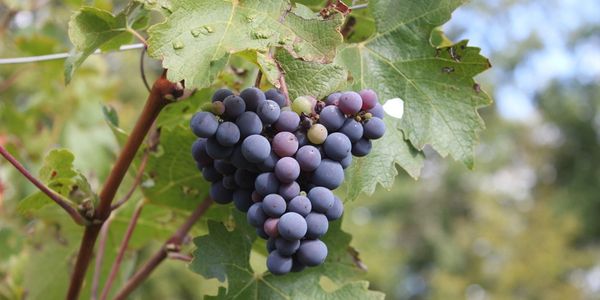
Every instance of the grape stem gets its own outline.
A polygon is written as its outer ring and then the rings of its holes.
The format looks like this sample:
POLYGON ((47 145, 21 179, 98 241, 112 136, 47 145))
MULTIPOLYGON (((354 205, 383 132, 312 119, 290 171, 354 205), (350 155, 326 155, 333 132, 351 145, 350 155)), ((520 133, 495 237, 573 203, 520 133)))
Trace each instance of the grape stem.
POLYGON ((89 226, 86 226, 73 272, 71 276, 70 284, 66 299, 69 300, 74 300, 78 299, 82 284, 88 267, 92 257, 95 243, 104 222, 111 215, 111 204, 122 181, 125 175, 144 139, 162 109, 182 94, 182 88, 180 84, 170 82, 166 77, 166 69, 163 74, 155 81, 142 112, 118 157, 99 195, 99 204, 95 211, 94 220, 89 226))
POLYGON ((261 81, 263 73, 262 72, 260 68, 259 68, 257 73, 257 77, 256 77, 254 86, 257 88, 260 88, 261 81))
POLYGON ((183 224, 179 228, 161 247, 129 280, 125 284, 115 297, 114 300, 122 300, 127 299, 131 292, 137 288, 142 282, 146 280, 151 273, 159 266, 161 262, 168 258, 170 253, 178 253, 185 238, 192 227, 208 209, 213 202, 209 197, 206 197, 196 208, 183 224))
POLYGON ((55 192, 45 185, 28 171, 24 166, 1 145, 0 146, 0 154, 16 168, 20 173, 53 201, 66 211, 77 224, 82 225, 86 225, 90 224, 90 220, 85 219, 74 207, 70 205, 68 200, 61 195, 55 192))

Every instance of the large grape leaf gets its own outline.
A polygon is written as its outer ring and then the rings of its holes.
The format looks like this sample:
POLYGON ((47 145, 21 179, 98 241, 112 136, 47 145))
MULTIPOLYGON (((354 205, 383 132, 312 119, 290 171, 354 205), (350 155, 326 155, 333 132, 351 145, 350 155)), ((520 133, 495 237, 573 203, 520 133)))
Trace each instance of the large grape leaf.
POLYGON ((265 52, 272 46, 283 47, 298 57, 312 61, 327 62, 333 60, 336 53, 336 47, 342 43, 342 37, 339 31, 342 19, 334 18, 327 20, 305 19, 293 13, 289 1, 275 0, 218 1, 210 0, 176 0, 171 3, 170 8, 171 14, 166 15, 166 21, 149 28, 149 46, 148 51, 151 56, 163 60, 163 66, 169 69, 168 78, 173 81, 185 80, 187 87, 205 87, 211 84, 232 53, 255 51, 265 52))
POLYGON ((478 132, 484 128, 484 124, 477 112, 478 108, 491 103, 491 99, 475 85, 472 77, 491 67, 489 61, 478 53, 480 49, 467 46, 466 40, 450 47, 436 49, 430 42, 432 31, 449 20, 453 10, 462 4, 466 0, 426 0, 422 1, 402 0, 369 0, 369 7, 376 21, 377 33, 367 40, 347 47, 340 52, 337 62, 347 67, 354 79, 354 89, 368 87, 378 91, 381 100, 399 97, 405 101, 404 116, 399 125, 405 136, 417 149, 422 150, 428 143, 443 156, 449 155, 471 167, 473 163, 473 150, 478 138, 478 132))
POLYGON ((255 272, 250 265, 249 260, 253 242, 257 237, 246 223, 243 217, 236 217, 237 221, 233 230, 229 231, 223 224, 212 221, 208 222, 209 234, 197 238, 193 241, 197 247, 194 253, 194 259, 190 266, 191 270, 200 274, 208 279, 215 278, 221 281, 227 280, 227 288, 220 288, 217 296, 207 296, 206 299, 384 299, 384 294, 368 290, 368 282, 356 279, 361 273, 354 263, 355 257, 349 251, 349 244, 351 237, 340 230, 340 222, 332 223, 329 231, 324 240, 329 249, 329 254, 325 264, 319 267, 306 269, 298 273, 291 273, 284 276, 275 276, 269 273, 260 274, 255 272), (320 284, 321 277, 327 277, 337 288, 331 292, 326 291, 320 284))

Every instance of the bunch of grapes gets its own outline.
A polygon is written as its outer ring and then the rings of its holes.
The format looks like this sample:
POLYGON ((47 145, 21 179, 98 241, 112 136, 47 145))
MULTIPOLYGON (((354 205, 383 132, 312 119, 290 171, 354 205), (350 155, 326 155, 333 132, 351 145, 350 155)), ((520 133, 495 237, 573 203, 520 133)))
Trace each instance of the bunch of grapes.
POLYGON ((316 266, 323 263, 328 253, 327 247, 320 239, 328 230, 329 222, 340 218, 344 210, 343 203, 332 191, 340 186, 344 180, 344 169, 351 165, 352 156, 366 156, 372 148, 371 140, 381 138, 385 131, 383 107, 378 103, 376 92, 371 91, 333 93, 321 102, 310 96, 297 97, 288 107, 285 97, 276 89, 263 92, 256 88, 247 88, 238 95, 227 89, 218 90, 212 97, 212 101, 204 111, 196 113, 191 120, 191 129, 198 138, 192 146, 192 154, 204 178, 211 182, 210 195, 215 202, 223 204, 233 202, 237 209, 246 213, 249 224, 255 227, 258 235, 267 240, 268 257, 267 266, 271 273, 278 275, 299 271, 308 266, 316 266))

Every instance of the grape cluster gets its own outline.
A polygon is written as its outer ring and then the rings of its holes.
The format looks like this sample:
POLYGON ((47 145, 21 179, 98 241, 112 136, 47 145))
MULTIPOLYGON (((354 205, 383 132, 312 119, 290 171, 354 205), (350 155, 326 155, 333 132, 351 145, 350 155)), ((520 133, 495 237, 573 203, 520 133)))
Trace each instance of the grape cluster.
POLYGON ((215 202, 223 204, 233 202, 237 209, 246 213, 249 224, 255 227, 258 235, 267 240, 268 257, 267 266, 270 272, 277 275, 300 271, 307 266, 316 266, 323 263, 328 253, 327 247, 320 239, 328 230, 329 222, 340 218, 344 210, 343 203, 332 191, 340 186, 344 180, 344 169, 351 165, 352 156, 366 156, 372 148, 371 140, 381 138, 385 131, 383 107, 378 103, 376 92, 371 91, 333 93, 321 102, 310 96, 298 97, 287 107, 285 97, 276 89, 263 92, 256 88, 247 88, 238 95, 227 89, 219 89, 212 97, 212 101, 205 110, 195 114, 191 121, 191 129, 198 138, 192 146, 192 154, 204 178, 211 182, 210 195, 215 202))

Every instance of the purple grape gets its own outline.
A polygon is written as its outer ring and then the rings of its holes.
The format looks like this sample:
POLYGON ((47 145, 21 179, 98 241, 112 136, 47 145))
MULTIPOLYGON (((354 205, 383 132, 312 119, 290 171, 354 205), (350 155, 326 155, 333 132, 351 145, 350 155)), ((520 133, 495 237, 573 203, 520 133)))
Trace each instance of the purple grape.
POLYGON ((299 131, 294 132, 294 134, 296 137, 298 141, 298 146, 301 147, 308 144, 308 140, 307 135, 305 131, 297 130, 299 131))
POLYGON ((271 172, 274 170, 276 162, 280 159, 279 158, 272 150, 269 155, 263 162, 259 163, 258 168, 263 172, 271 172))
POLYGON ((329 135, 325 141, 324 145, 324 149, 327 156, 333 160, 340 161, 347 157, 350 153, 352 146, 350 141, 347 136, 338 132, 336 132, 329 135))
POLYGON ((327 106, 320 112, 319 123, 326 127, 328 132, 334 132, 341 128, 345 122, 345 118, 341 110, 336 106, 327 106))
POLYGON ((311 202, 307 197, 300 195, 295 197, 289 202, 288 207, 287 206, 288 211, 297 213, 303 216, 307 216, 311 211, 312 210, 312 206, 311 202))
POLYGON ((250 170, 253 168, 253 164, 246 159, 242 153, 242 149, 241 145, 240 145, 235 146, 235 147, 230 160, 232 164, 235 168, 242 169, 250 170))
POLYGON ((363 129, 363 125, 355 120, 351 118, 350 118, 345 121, 344 125, 340 128, 339 132, 344 134, 347 136, 351 143, 354 143, 358 141, 363 135, 364 130, 363 129))
POLYGON ((257 109, 257 114, 264 124, 272 124, 277 121, 279 117, 281 112, 280 107, 275 101, 269 100, 261 102, 257 109))
POLYGON ((275 169, 275 173, 280 182, 286 183, 290 183, 297 179, 300 173, 300 168, 298 162, 294 158, 288 157, 282 157, 276 164, 275 169))
POLYGON ((235 206, 239 211, 243 212, 247 212, 249 209, 254 203, 251 198, 252 190, 238 189, 234 191, 233 196, 233 201, 235 206))
POLYGON ((245 112, 246 106, 245 102, 244 101, 241 97, 233 95, 231 95, 224 99, 223 103, 225 107, 225 109, 224 116, 231 119, 234 119, 241 115, 241 114, 245 112))
POLYGON ((286 106, 286 100, 284 95, 280 93, 277 89, 272 88, 265 92, 266 99, 272 100, 276 102, 280 107, 282 107, 286 106))
POLYGON ((246 104, 246 110, 249 111, 256 111, 259 105, 266 100, 266 97, 264 93, 259 89, 254 87, 244 89, 240 94, 240 97, 243 98, 246 104))
POLYGON ((257 135, 252 135, 245 138, 242 144, 242 153, 247 160, 254 163, 259 163, 265 160, 269 156, 271 149, 269 141, 264 137, 260 135, 256 134, 257 135))
POLYGON ((333 206, 329 209, 327 211, 325 215, 329 221, 333 221, 339 219, 342 215, 344 211, 344 206, 342 202, 338 197, 334 195, 334 201, 333 206))
POLYGON ((275 124, 275 128, 280 132, 286 131, 289 132, 295 132, 298 127, 300 122, 300 118, 299 117, 295 112, 289 111, 281 111, 279 118, 275 124))
POLYGON ((375 107, 378 103, 378 97, 376 93, 373 90, 369 89, 364 89, 359 92, 363 103, 361 109, 364 110, 369 110, 375 107))
POLYGON ((321 213, 326 213, 328 209, 332 208, 334 201, 334 196, 330 189, 320 186, 312 188, 309 192, 307 196, 311 203, 313 211, 321 213))
POLYGON ((361 96, 358 93, 350 91, 351 92, 345 92, 340 96, 338 106, 343 113, 347 115, 353 115, 359 112, 363 104, 361 96))
POLYGON ((291 257, 287 257, 283 256, 277 251, 273 251, 268 255, 267 260, 267 267, 270 272, 275 275, 283 275, 288 273, 291 271, 293 262, 291 257))
POLYGON ((274 137, 272 143, 272 148, 275 153, 280 157, 288 157, 294 155, 298 149, 298 141, 295 135, 290 132, 278 132, 274 137))
POLYGON ((295 157, 299 164, 301 170, 306 172, 310 172, 315 170, 319 166, 321 162, 321 155, 319 151, 315 146, 307 145, 300 148, 297 152, 295 157))
POLYGON ((195 160, 196 161, 198 166, 203 168, 212 164, 213 164, 213 158, 209 156, 206 150, 206 139, 204 138, 199 138, 193 143, 192 148, 192 155, 195 160))
POLYGON ((210 182, 215 182, 220 180, 223 178, 221 174, 212 166, 207 166, 203 168, 202 173, 204 179, 210 182))
POLYGON ((327 256, 328 252, 326 245, 322 241, 318 240, 306 240, 302 241, 300 246, 297 252, 297 257, 299 261, 303 264, 307 266, 316 266, 322 264, 325 260, 327 256))
POLYGON ((280 195, 287 201, 289 201, 300 194, 300 187, 298 183, 294 181, 294 182, 289 183, 281 184, 279 188, 278 193, 280 195))
POLYGON ((308 214, 305 218, 307 225, 307 230, 306 237, 312 239, 320 238, 326 233, 329 227, 329 223, 327 218, 324 214, 312 212, 312 213, 308 214))
POLYGON ((263 128, 263 125, 259 117, 256 113, 252 112, 246 111, 237 118, 235 123, 239 127, 241 139, 251 135, 257 135, 261 133, 263 128))
POLYGON ((239 141, 240 137, 240 132, 236 124, 229 122, 222 122, 219 126, 216 132, 216 140, 222 145, 227 147, 235 145, 239 141))
POLYGON ((263 199, 263 203, 262 208, 266 215, 276 218, 280 217, 286 210, 286 203, 284 199, 280 195, 276 194, 269 194, 263 199))
POLYGON ((248 210, 247 215, 247 220, 250 225, 257 228, 262 228, 267 217, 264 212, 262 208, 262 204, 263 203, 259 202, 258 203, 254 203, 248 210))
POLYGON ((333 93, 328 96, 325 102, 327 106, 332 105, 333 105, 337 106, 339 102, 340 98, 340 97, 342 94, 338 92, 334 93, 333 93))
POLYGON ((262 195, 274 194, 278 192, 279 186, 279 182, 276 177, 274 173, 270 172, 268 173, 263 173, 259 175, 256 178, 254 185, 256 192, 262 195))
POLYGON ((352 153, 354 156, 361 157, 368 155, 372 148, 372 143, 369 139, 362 138, 357 142, 353 144, 352 149, 352 153))
MULTIPOLYGON (((268 218, 265 222, 263 226, 263 229, 267 234, 270 237, 276 238, 279 234, 277 229, 279 220, 278 218, 268 218)), ((264 202, 263 204, 263 209, 264 207, 264 202)))
POLYGON ((372 114, 375 118, 376 117, 380 119, 383 119, 385 114, 384 111, 383 106, 380 104, 378 103, 371 109, 367 111, 372 114))
POLYGON ((307 229, 307 225, 305 219, 299 214, 292 212, 287 212, 281 216, 278 226, 278 230, 281 236, 282 237, 288 240, 298 240, 302 238, 306 233, 307 229))
POLYGON ((192 118, 190 122, 190 126, 194 134, 199 137, 209 138, 213 136, 216 132, 219 124, 217 119, 212 113, 206 112, 197 112, 192 118))
POLYGON ((209 193, 210 197, 217 203, 221 204, 225 204, 230 203, 233 199, 233 191, 225 188, 220 180, 212 184, 210 188, 209 193))
POLYGON ((208 155, 214 159, 224 159, 229 157, 233 152, 233 147, 224 146, 219 143, 215 138, 209 138, 206 143, 206 150, 208 154, 208 155))
POLYGON ((234 94, 231 90, 223 88, 224 89, 220 89, 215 92, 212 97, 212 102, 221 102, 225 100, 228 96, 234 95, 234 94))
POLYGON ((281 238, 277 238, 275 241, 275 247, 279 253, 283 256, 287 256, 288 257, 293 255, 298 249, 300 245, 300 241, 298 240, 292 240, 292 241, 281 238))
POLYGON ((382 137, 385 133, 386 128, 385 124, 382 119, 376 118, 371 118, 365 122, 363 126, 364 128, 364 137, 368 139, 378 139, 382 137))
POLYGON ((322 186, 333 190, 337 188, 341 185, 344 180, 344 172, 342 167, 340 163, 328 159, 324 159, 319 166, 314 172, 312 179, 315 185, 322 186))

